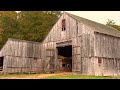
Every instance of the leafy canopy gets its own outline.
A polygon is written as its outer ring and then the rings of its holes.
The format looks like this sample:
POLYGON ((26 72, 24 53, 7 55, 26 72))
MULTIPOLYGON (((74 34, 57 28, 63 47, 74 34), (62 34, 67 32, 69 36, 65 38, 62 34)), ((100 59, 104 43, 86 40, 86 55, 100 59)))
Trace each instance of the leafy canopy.
POLYGON ((0 49, 7 40, 9 38, 21 39, 26 40, 41 42, 45 37, 55 23, 58 19, 61 14, 61 12, 59 11, 22 11, 19 13, 14 12, 16 11, 0 11, 0 49))

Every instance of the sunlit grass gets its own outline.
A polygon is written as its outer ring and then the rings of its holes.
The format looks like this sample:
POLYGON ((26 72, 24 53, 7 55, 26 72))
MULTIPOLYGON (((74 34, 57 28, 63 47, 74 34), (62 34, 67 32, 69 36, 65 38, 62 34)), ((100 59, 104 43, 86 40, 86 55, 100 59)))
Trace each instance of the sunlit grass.
POLYGON ((82 75, 76 75, 62 73, 62 74, 57 73, 59 74, 0 74, 0 79, 120 79, 120 76, 96 76, 82 75))
POLYGON ((113 79, 113 77, 111 76, 90 76, 76 75, 69 75, 67 76, 52 76, 44 78, 46 79, 113 79))

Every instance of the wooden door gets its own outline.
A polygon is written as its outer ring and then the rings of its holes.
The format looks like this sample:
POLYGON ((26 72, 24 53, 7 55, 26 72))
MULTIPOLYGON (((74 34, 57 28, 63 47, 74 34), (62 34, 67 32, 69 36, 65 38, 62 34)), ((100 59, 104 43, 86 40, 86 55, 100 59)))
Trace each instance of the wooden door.
POLYGON ((46 49, 46 69, 45 67, 46 71, 46 72, 50 73, 54 73, 55 71, 55 50, 53 49, 46 49))
MULTIPOLYGON (((81 70, 83 70, 81 69, 82 68, 82 65, 81 65, 81 37, 77 38, 76 41, 74 41, 74 43, 73 43, 74 45, 72 46, 72 70, 74 72, 82 73, 82 71, 81 70), (76 43, 75 45, 74 43, 76 43)), ((75 39, 74 40, 75 40, 75 39)))

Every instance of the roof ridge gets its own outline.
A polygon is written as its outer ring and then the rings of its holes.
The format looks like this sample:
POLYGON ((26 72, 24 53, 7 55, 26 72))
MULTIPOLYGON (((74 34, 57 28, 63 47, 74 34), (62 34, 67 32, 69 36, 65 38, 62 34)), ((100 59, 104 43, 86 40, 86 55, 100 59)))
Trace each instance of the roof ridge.
POLYGON ((120 37, 120 31, 110 26, 108 26, 104 24, 99 23, 85 18, 72 14, 71 14, 67 12, 64 12, 71 17, 79 22, 84 24, 88 26, 89 27, 93 28, 93 31, 101 33, 110 35, 118 37, 120 37))
MULTIPOLYGON (((73 14, 66 12, 65 13, 67 14, 71 16, 71 15, 74 16, 79 17, 79 18, 87 20, 91 22, 103 25, 107 26, 107 25, 94 21, 80 16, 73 14)), ((108 27, 110 27, 109 25, 108 27)), ((113 28, 113 27, 112 26, 112 28, 113 28)), ((114 27, 114 29, 115 29, 115 28, 114 27)))

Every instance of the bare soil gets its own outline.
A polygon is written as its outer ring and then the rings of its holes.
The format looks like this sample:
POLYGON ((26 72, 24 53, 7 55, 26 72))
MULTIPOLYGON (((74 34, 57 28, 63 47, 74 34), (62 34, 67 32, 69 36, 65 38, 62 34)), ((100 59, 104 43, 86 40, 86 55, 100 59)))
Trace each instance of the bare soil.
POLYGON ((0 79, 43 79, 47 77, 54 76, 61 76, 65 75, 63 76, 68 75, 72 75, 72 73, 64 72, 66 73, 60 73, 46 74, 10 74, 4 75, 0 75, 0 79))

